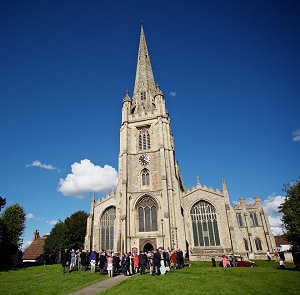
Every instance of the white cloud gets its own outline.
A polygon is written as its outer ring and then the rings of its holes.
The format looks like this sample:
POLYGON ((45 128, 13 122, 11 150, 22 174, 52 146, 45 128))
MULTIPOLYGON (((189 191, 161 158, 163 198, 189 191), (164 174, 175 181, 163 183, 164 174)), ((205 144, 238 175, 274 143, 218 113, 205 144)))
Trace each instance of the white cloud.
POLYGON ((42 168, 48 170, 58 170, 58 168, 53 166, 54 165, 48 164, 42 164, 40 161, 36 160, 34 161, 30 164, 26 165, 26 167, 37 167, 42 168))
POLYGON ((254 198, 249 197, 245 199, 245 203, 249 205, 251 205, 255 203, 255 202, 254 198))
POLYGON ((34 219, 35 217, 32 213, 28 213, 30 214, 25 215, 25 218, 30 219, 34 219))
POLYGON ((24 251, 31 245, 32 241, 23 241, 22 248, 21 246, 22 251, 24 251))
POLYGON ((292 134, 293 136, 293 141, 299 142, 300 140, 300 129, 295 130, 292 134))
POLYGON ((56 220, 49 220, 51 221, 47 221, 45 222, 51 225, 55 225, 59 222, 56 220))
POLYGON ((118 179, 118 175, 116 169, 108 165, 106 165, 103 167, 95 165, 88 159, 80 160, 80 163, 75 162, 71 167, 72 173, 67 175, 66 179, 60 179, 58 190, 65 195, 70 196, 74 196, 79 198, 83 198, 91 192, 107 192, 117 185, 118 179))
POLYGON ((169 95, 170 93, 170 96, 175 97, 176 96, 176 92, 174 91, 170 91, 169 95))
POLYGON ((25 218, 39 221, 44 220, 44 218, 38 217, 31 213, 27 213, 29 214, 25 215, 25 218))
POLYGON ((282 221, 281 221, 283 214, 278 212, 279 211, 278 207, 284 202, 285 198, 284 196, 280 196, 272 195, 263 201, 263 207, 268 216, 269 221, 272 233, 275 235, 280 235, 284 232, 284 227, 282 221))
POLYGON ((272 233, 276 236, 277 235, 282 235, 284 230, 284 227, 282 221, 281 222, 282 215, 279 215, 275 216, 268 216, 269 221, 272 233))

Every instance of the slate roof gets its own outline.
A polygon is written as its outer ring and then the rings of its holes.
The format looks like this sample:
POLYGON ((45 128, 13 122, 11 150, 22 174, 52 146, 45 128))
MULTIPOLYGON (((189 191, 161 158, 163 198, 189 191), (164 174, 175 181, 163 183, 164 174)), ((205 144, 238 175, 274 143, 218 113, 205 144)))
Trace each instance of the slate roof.
POLYGON ((44 252, 44 250, 43 250, 45 242, 47 238, 47 235, 42 235, 44 236, 40 237, 32 242, 30 246, 24 251, 22 259, 25 260, 38 260, 40 257, 44 252))

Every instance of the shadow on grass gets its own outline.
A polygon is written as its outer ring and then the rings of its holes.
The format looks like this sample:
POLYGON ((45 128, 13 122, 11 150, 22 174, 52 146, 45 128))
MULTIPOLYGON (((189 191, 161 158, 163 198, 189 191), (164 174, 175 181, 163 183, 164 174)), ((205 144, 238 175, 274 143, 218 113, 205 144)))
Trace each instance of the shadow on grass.
MULTIPOLYGON (((0 266, 0 272, 17 271, 23 269, 31 268, 41 266, 43 266, 43 264, 33 263, 23 263, 19 266, 3 265, 0 266)), ((48 263, 47 265, 49 265, 48 263)))
POLYGON ((300 272, 300 269, 295 267, 296 268, 288 268, 280 269, 278 266, 277 268, 278 270, 285 271, 293 271, 300 272))

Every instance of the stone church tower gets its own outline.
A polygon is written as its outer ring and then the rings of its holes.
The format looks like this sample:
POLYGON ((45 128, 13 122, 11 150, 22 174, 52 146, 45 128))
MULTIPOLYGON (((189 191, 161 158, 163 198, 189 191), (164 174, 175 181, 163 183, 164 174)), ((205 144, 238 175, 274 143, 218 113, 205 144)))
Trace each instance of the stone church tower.
POLYGON ((122 121, 120 131, 120 147, 118 172, 119 178, 117 187, 111 194, 100 200, 96 201, 94 195, 91 204, 91 211, 88 220, 85 248, 89 250, 97 250, 106 249, 123 253, 127 251, 139 252, 140 250, 149 251, 157 248, 174 249, 180 248, 187 251, 196 259, 204 259, 212 256, 233 253, 243 254, 247 251, 261 254, 267 250, 272 251, 275 245, 266 216, 258 199, 252 207, 246 206, 242 200, 241 205, 234 208, 230 205, 229 196, 225 182, 222 180, 222 191, 216 190, 200 185, 199 180, 196 186, 189 190, 185 189, 175 156, 174 143, 170 125, 170 119, 165 104, 163 93, 155 82, 144 32, 142 25, 141 29, 134 89, 132 98, 127 91, 123 100, 122 113, 122 121), (254 221, 256 225, 250 222, 248 215, 248 208, 255 217, 254 221), (254 229, 255 237, 251 237, 254 229))

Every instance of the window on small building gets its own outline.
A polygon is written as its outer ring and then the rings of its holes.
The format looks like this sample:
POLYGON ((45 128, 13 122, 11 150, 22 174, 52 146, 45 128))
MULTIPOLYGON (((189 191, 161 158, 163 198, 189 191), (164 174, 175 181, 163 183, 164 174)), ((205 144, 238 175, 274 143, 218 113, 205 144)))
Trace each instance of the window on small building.
POLYGON ((220 246, 220 241, 218 228, 217 217, 215 209, 211 204, 205 201, 200 201, 193 206, 191 210, 191 215, 193 232, 194 240, 194 246, 220 246))
POLYGON ((139 232, 147 232, 156 231, 158 230, 157 225, 157 204, 153 198, 147 195, 146 195, 138 202, 137 206, 139 225, 139 232))
POLYGON ((248 241, 245 239, 244 240, 245 250, 248 251, 249 251, 248 241))
POLYGON ((145 150, 149 150, 151 147, 150 137, 149 130, 148 128, 144 128, 140 130, 139 135, 139 150, 141 151, 145 150))
POLYGON ((257 226, 259 225, 258 222, 257 216, 255 212, 250 212, 250 216, 251 226, 257 226))
POLYGON ((255 239, 256 250, 259 250, 257 251, 262 250, 262 244, 260 239, 258 238, 255 239))
POLYGON ((236 215, 237 221, 237 223, 239 227, 243 227, 244 226, 243 221, 242 214, 241 213, 237 213, 236 215))
POLYGON ((150 175, 149 170, 145 169, 143 170, 142 171, 142 186, 149 186, 150 184, 150 175))
POLYGON ((114 224, 116 216, 116 208, 114 207, 109 207, 102 215, 100 221, 100 241, 101 249, 108 249, 113 250, 114 238, 114 224))

